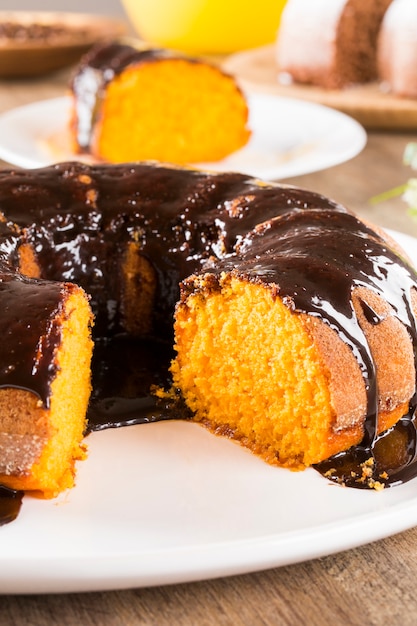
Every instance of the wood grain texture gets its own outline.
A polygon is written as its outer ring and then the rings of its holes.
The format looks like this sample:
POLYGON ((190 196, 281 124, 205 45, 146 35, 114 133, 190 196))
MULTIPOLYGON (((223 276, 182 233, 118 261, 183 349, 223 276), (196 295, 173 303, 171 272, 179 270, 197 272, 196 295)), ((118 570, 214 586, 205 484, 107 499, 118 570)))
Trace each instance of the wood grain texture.
POLYGON ((385 626, 397 624, 415 626, 417 606, 415 583, 417 548, 417 528, 391 538, 360 548, 309 562, 253 574, 202 582, 163 587, 100 593, 35 596, 0 596, 0 624, 11 626, 43 626, 55 624, 62 626, 134 626, 278 626, 334 626, 385 626))
POLYGON ((276 63, 274 46, 270 45, 253 50, 241 52, 228 58, 224 64, 224 68, 238 78, 242 86, 249 90, 254 88, 264 92, 292 98, 298 98, 332 107, 353 117, 368 129, 417 130, 417 100, 397 97, 381 89, 381 85, 377 83, 362 85, 357 85, 341 90, 328 90, 317 87, 297 84, 286 85, 278 83, 278 68, 276 63))
POLYGON ((80 58, 91 46, 100 41, 120 37, 126 34, 127 28, 126 22, 115 18, 109 18, 81 13, 9 11, 0 11, 0 22, 22 28, 39 27, 55 29, 55 35, 51 38, 44 40, 40 38, 25 38, 3 40, 0 46, 0 78, 6 78, 27 77, 44 75, 78 62, 80 58))
MULTIPOLYGON (((172 586, 98 593, 32 596, 0 596, 0 626, 8 626, 174 626, 391 626, 397 624, 413 626, 417 623, 417 528, 366 546, 316 560, 253 574, 172 586)), ((406 142, 417 139, 417 133, 389 133, 380 132, 370 134, 367 146, 362 153, 347 163, 323 171, 291 179, 287 181, 329 195, 378 224, 417 236, 417 221, 412 220, 403 201, 398 198, 374 206, 368 202, 372 196, 404 182, 410 175, 409 169, 402 165, 402 155, 406 142)), ((68 72, 51 75, 47 80, 31 80, 0 83, 0 112, 30 102, 61 95, 67 83, 68 72)))

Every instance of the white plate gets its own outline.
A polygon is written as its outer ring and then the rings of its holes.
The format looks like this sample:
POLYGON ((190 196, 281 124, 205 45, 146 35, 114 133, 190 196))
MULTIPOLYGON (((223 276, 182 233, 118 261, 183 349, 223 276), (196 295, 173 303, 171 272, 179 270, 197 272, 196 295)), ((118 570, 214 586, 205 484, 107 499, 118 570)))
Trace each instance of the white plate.
MULTIPOLYGON (((244 573, 293 563, 334 553, 385 537, 417 525, 417 480, 380 492, 343 488, 329 482, 313 470, 297 473, 269 466, 235 443, 211 434, 198 425, 185 422, 162 422, 94 433, 88 437, 89 458, 79 464, 77 486, 53 501, 42 501, 26 496, 18 520, 0 528, 0 592, 4 594, 91 591, 168 584, 244 573)), ((407 235, 392 233, 417 264, 417 241, 407 235)))
MULTIPOLYGON (((222 161, 198 165, 216 171, 234 170, 264 179, 275 180, 317 171, 343 162, 357 155, 366 144, 366 132, 356 121, 342 113, 320 105, 297 100, 261 94, 248 95, 250 114, 249 122, 253 133, 248 145, 222 161)), ((58 161, 79 159, 79 155, 75 155, 69 150, 67 132, 70 103, 68 96, 37 102, 6 112, 0 116, 0 158, 13 165, 30 168, 41 167, 58 161)))

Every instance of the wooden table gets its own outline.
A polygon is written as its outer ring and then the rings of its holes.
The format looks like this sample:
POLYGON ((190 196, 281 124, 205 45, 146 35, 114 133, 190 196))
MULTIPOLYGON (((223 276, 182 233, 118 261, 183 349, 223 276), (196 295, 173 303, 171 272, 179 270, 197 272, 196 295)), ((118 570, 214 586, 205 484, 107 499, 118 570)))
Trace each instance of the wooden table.
MULTIPOLYGON (((70 626, 147 625, 170 626, 270 625, 309 626, 391 625, 400 624, 404 626, 417 624, 417 527, 392 537, 357 549, 303 563, 262 572, 221 579, 162 587, 79 594, 36 596, 0 596, 0 621, 2 625, 70 626)), ((299 177, 286 181, 324 193, 345 204, 378 224, 417 236, 417 222, 409 217, 404 202, 398 198, 372 207, 368 201, 372 196, 404 182, 412 172, 401 163, 404 146, 410 140, 417 140, 417 133, 398 134, 373 132, 364 151, 351 161, 324 171, 299 177)), ((0 113, 19 105, 60 95, 65 92, 69 74, 65 71, 42 79, 0 83, 0 113)))

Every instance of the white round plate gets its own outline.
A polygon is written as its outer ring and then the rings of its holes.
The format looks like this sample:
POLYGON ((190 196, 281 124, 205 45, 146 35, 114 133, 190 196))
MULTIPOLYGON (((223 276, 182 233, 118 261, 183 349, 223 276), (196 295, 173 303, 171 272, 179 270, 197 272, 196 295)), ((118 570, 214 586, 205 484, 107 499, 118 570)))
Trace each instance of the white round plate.
MULTIPOLYGON (((252 131, 252 136, 247 146, 221 161, 194 165, 216 171, 236 171, 267 180, 275 180, 309 173, 339 164, 357 155, 366 144, 366 133, 362 126, 347 115, 321 105, 298 100, 263 94, 249 94, 247 97, 250 111, 249 124, 252 131)), ((70 97, 61 97, 33 103, 7 112, 0 116, 0 159, 18 167, 35 168, 66 160, 81 160, 79 156, 71 152, 67 133, 70 107, 70 97)))
MULTIPOLYGON (((312 469, 297 473, 268 465, 237 444, 211 434, 197 424, 171 421, 129 427, 93 433, 86 440, 89 447, 88 460, 78 463, 77 486, 51 502, 25 496, 20 514, 14 522, 0 527, 0 594, 92 591, 169 584, 238 574, 285 565, 327 555, 377 540, 417 525, 417 479, 381 492, 344 488, 329 482, 312 469)), ((391 232, 417 265, 417 241, 408 235, 391 232)))

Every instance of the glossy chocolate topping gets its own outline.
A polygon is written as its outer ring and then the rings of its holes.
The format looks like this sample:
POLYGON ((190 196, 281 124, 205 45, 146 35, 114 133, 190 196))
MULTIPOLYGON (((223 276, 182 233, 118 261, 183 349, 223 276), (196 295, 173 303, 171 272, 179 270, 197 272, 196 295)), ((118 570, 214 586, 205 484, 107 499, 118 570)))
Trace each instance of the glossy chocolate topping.
MULTIPOLYGON (((34 248, 41 267, 41 278, 51 281, 72 281, 82 286, 91 296, 95 316, 96 347, 93 379, 94 388, 89 415, 91 430, 126 424, 190 416, 180 401, 171 405, 156 399, 150 392, 151 385, 169 386, 169 365, 172 354, 172 326, 174 306, 179 297, 179 283, 192 273, 234 271, 252 281, 270 283, 291 309, 317 316, 336 330, 352 350, 362 370, 368 396, 368 413, 363 444, 337 460, 341 468, 337 478, 354 486, 363 486, 347 478, 346 468, 373 459, 378 467, 378 477, 385 462, 388 437, 377 439, 378 399, 374 360, 352 305, 352 289, 362 285, 381 294, 408 330, 416 351, 416 326, 410 300, 411 290, 416 288, 417 274, 381 237, 338 204, 315 193, 291 187, 259 183, 243 175, 230 173, 209 175, 205 172, 145 164, 91 166, 69 163, 33 171, 0 171, 0 209, 9 221, 3 226, 2 245, 5 289, 11 283, 12 310, 23 307, 16 322, 10 312, 1 317, 5 336, 9 322, 42 324, 42 306, 50 319, 60 287, 49 281, 40 289, 37 281, 16 278, 6 263, 16 263, 20 243, 27 242, 34 248), (141 254, 151 264, 157 281, 154 309, 154 327, 150 337, 134 340, 125 334, 120 288, 121 265, 129 242, 139 245, 141 254), (19 282, 33 286, 33 304, 20 304, 19 282)), ((26 360, 33 346, 15 342, 15 333, 10 332, 10 348, 15 354, 13 362, 0 363, 0 369, 8 370, 0 378, 0 385, 21 386, 34 391, 46 401, 50 372, 40 366, 37 382, 29 376, 26 360)), ((404 462, 387 476, 386 484, 408 479, 415 473, 417 464, 411 464, 415 453, 414 402, 412 398, 410 412, 393 433, 404 442, 404 462)), ((363 302, 364 313, 371 323, 379 324, 379 317, 363 302)), ((45 354, 58 339, 52 335, 51 346, 45 346, 45 354)))
POLYGON ((22 276, 13 269, 13 265, 17 265, 17 251, 20 240, 19 229, 13 224, 0 221, 0 325, 1 347, 0 370, 0 387, 13 387, 34 392, 42 401, 45 407, 49 407, 50 387, 56 373, 55 352, 61 341, 61 331, 55 320, 61 315, 64 295, 74 288, 71 283, 65 286, 61 283, 44 280, 41 285, 37 279, 28 279, 22 276))
POLYGON ((24 493, 20 491, 16 491, 0 485, 0 526, 13 521, 19 515, 20 510, 24 493))
POLYGON ((287 212, 289 208, 310 208, 322 206, 342 211, 343 209, 318 195, 294 189, 260 186, 241 174, 221 174, 212 176, 194 170, 174 169, 143 164, 104 166, 92 166, 70 163, 33 171, 0 171, 0 210, 24 232, 26 241, 34 247, 44 279, 76 282, 90 294, 93 311, 96 317, 94 329, 97 337, 124 332, 123 314, 120 308, 121 264, 129 241, 138 244, 144 257, 150 261, 157 277, 157 292, 155 300, 155 327, 159 332, 161 328, 171 329, 173 308, 179 296, 179 282, 211 258, 218 259, 232 252, 235 246, 259 221, 287 212))
POLYGON ((0 274, 0 325, 1 347, 0 374, 0 387, 13 387, 33 391, 42 401, 45 407, 49 407, 50 387, 56 374, 55 352, 61 341, 61 330, 57 320, 62 317, 63 295, 62 285, 56 282, 29 280, 22 277, 17 277, 8 270, 0 274))

